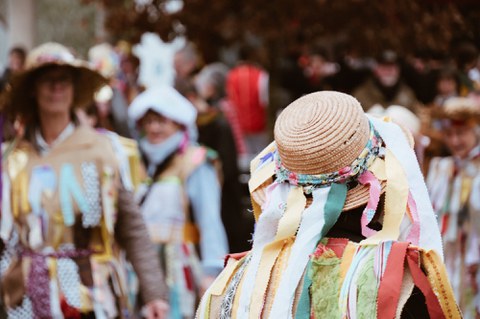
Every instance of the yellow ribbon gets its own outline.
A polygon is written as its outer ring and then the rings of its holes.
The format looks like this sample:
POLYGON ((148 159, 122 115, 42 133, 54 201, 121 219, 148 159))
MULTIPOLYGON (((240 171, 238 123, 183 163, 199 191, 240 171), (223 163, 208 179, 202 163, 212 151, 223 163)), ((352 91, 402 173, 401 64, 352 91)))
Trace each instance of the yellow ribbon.
MULTIPOLYGON (((260 153, 251 161, 250 169, 251 175, 249 182, 249 190, 251 194, 259 187, 275 174, 275 165, 274 161, 269 162, 259 169, 257 171, 257 167, 259 166, 261 158, 267 154, 276 150, 275 142, 272 142, 260 153)), ((257 222, 261 212, 260 205, 252 198, 251 200, 255 219, 257 222)))
MULTIPOLYGON (((28 199, 28 176, 25 170, 24 170, 17 174, 16 178, 12 182, 12 196, 11 200, 12 206, 12 213, 14 218, 18 218, 21 212, 27 213, 31 211, 28 199)), ((3 194, 8 196, 11 194, 3 194)))
POLYGON ((382 159, 377 157, 372 164, 368 169, 370 171, 374 174, 377 179, 382 180, 386 180, 387 178, 385 168, 385 161, 382 159))
POLYGON ((358 244, 351 242, 349 242, 345 248, 344 252, 341 259, 340 270, 340 278, 339 287, 341 287, 348 271, 350 267, 354 256, 357 250, 358 246, 358 244))
POLYGON ((472 188, 472 178, 468 176, 464 176, 463 175, 461 188, 460 201, 462 207, 467 201, 470 195, 470 192, 472 188))
POLYGON ((439 301, 441 307, 446 318, 460 318, 462 317, 456 303, 455 299, 443 262, 436 253, 434 250, 425 251, 421 250, 423 258, 421 259, 429 281, 433 289, 432 289, 439 301))
POLYGON ((7 157, 6 164, 6 168, 8 173, 11 180, 14 180, 19 173, 25 168, 28 162, 29 158, 29 157, 26 151, 21 149, 16 149, 7 157))
POLYGON ((270 278, 271 272, 277 258, 282 248, 293 239, 300 223, 302 214, 306 205, 306 199, 304 195, 302 187, 293 187, 288 196, 286 209, 282 218, 280 219, 278 229, 274 241, 266 245, 263 251, 260 263, 256 277, 256 282, 251 299, 249 318, 256 319, 260 317, 265 299, 265 295, 270 278))
POLYGON ((220 296, 224 293, 225 288, 226 288, 228 283, 231 279, 234 273, 236 273, 236 272, 238 268, 242 263, 232 258, 230 258, 226 266, 215 280, 210 289, 210 293, 211 295, 220 296))
POLYGON ((112 243, 109 231, 108 230, 107 226, 103 217, 102 216, 101 228, 101 232, 102 244, 97 245, 93 245, 93 250, 97 250, 102 252, 97 254, 92 255, 92 259, 93 257, 97 262, 102 263, 107 263, 111 261, 113 256, 112 243))
POLYGON ((387 149, 385 159, 385 173, 387 180, 385 204, 385 211, 382 230, 377 232, 376 234, 364 240, 359 244, 363 245, 374 245, 386 240, 397 240, 400 233, 400 226, 406 211, 409 188, 408 187, 408 181, 401 165, 392 152, 387 149))

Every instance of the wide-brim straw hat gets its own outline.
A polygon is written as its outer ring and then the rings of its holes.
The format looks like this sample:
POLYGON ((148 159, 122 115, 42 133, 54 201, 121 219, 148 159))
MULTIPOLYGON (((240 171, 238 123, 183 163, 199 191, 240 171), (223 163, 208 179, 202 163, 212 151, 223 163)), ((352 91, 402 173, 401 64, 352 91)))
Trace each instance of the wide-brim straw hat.
POLYGON ((92 102, 95 92, 108 82, 101 74, 100 74, 92 68, 90 64, 85 61, 78 59, 64 46, 57 43, 50 42, 41 45, 32 50, 27 57, 25 71, 13 78, 7 93, 6 112, 14 116, 19 115, 30 116, 36 104, 33 96, 34 82, 37 76, 43 71, 52 66, 60 66, 69 68, 73 71, 74 79, 74 98, 73 107, 86 107, 92 102))
MULTIPOLYGON (((370 127, 369 122, 359 102, 351 96, 336 92, 323 91, 307 95, 291 103, 279 116, 275 124, 274 132, 275 140, 281 161, 288 170, 301 174, 318 175, 336 172, 352 164, 359 156, 364 149, 369 139, 370 133, 370 127)), ((368 187, 358 184, 348 191, 344 210, 350 210, 366 203, 369 197, 369 191, 368 187)))
MULTIPOLYGON (((252 161, 252 173, 260 164, 262 155, 273 152, 278 154, 280 164, 283 170, 279 170, 279 163, 276 164, 276 176, 278 181, 279 174, 283 174, 283 180, 288 180, 295 183, 297 178, 304 178, 303 186, 308 185, 310 178, 316 187, 321 187, 322 179, 325 178, 325 187, 334 182, 347 183, 348 191, 343 210, 348 211, 364 205, 368 202, 370 196, 369 187, 358 182, 357 179, 375 159, 379 151, 383 147, 381 139, 375 132, 360 104, 354 97, 340 92, 322 91, 304 96, 291 103, 279 116, 276 121, 274 131, 275 142, 270 145, 252 161)), ((413 137, 407 129, 401 128, 408 141, 413 146, 413 137)), ((380 180, 381 191, 385 192, 386 182, 380 180)), ((256 188, 260 190, 265 188, 250 185, 251 191, 256 188)), ((261 197, 265 195, 252 193, 253 198, 261 197)))
POLYGON ((480 104, 472 98, 466 97, 453 97, 445 101, 444 105, 433 109, 431 114, 432 118, 437 119, 444 119, 456 121, 473 121, 480 122, 480 104))

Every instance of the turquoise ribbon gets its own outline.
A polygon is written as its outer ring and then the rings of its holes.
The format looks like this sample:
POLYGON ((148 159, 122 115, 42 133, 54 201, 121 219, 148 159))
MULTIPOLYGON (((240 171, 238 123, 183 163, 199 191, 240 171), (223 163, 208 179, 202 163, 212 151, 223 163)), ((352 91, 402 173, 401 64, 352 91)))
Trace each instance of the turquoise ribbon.
POLYGON ((52 167, 45 165, 38 165, 40 166, 35 166, 32 170, 29 186, 28 195, 30 204, 32 209, 32 213, 38 218, 36 222, 41 222, 42 236, 44 240, 47 233, 48 235, 49 221, 49 216, 42 206, 42 196, 44 192, 48 191, 52 193, 56 190, 56 176, 55 172, 52 167))
POLYGON ((61 169, 60 176, 60 191, 59 189, 60 197, 60 203, 64 219, 64 223, 66 226, 70 226, 74 225, 75 221, 75 217, 74 210, 72 202, 72 196, 79 207, 80 211, 84 214, 88 213, 88 203, 78 182, 75 176, 74 168, 72 164, 64 164, 61 169))
POLYGON ((181 312, 181 301, 180 296, 179 289, 177 286, 173 286, 170 290, 170 304, 169 319, 181 319, 183 318, 181 312))
MULTIPOLYGON (((324 237, 337 221, 343 209, 347 194, 348 189, 346 184, 332 184, 324 208, 324 216, 325 222, 321 232, 320 241, 324 237)), ((302 292, 299 300, 295 317, 297 319, 310 318, 311 304, 309 291, 312 284, 312 279, 309 274, 311 266, 311 259, 307 265, 303 283, 302 292)))

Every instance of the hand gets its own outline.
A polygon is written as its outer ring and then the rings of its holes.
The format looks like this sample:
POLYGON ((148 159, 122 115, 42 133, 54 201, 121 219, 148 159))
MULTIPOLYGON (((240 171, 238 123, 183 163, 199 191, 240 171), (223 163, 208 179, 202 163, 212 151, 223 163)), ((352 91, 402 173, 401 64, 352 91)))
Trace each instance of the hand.
POLYGON ((169 303, 161 299, 157 299, 151 301, 147 304, 144 306, 143 313, 146 319, 166 319, 168 315, 169 309, 169 303))

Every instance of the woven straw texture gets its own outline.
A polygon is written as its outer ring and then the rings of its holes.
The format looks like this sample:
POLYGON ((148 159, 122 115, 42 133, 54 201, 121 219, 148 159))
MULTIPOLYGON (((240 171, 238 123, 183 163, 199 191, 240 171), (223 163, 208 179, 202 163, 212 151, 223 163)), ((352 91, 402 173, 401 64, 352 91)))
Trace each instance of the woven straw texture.
POLYGON ((368 121, 358 101, 351 96, 337 92, 323 91, 307 95, 291 103, 279 116, 275 125, 275 139, 283 165, 292 172, 315 175, 335 172, 351 164, 361 153, 368 141, 370 129, 368 121))
MULTIPOLYGON (((298 173, 315 175, 335 172, 351 164, 360 154, 365 147, 369 137, 369 123, 359 102, 352 96, 338 92, 322 91, 307 95, 291 103, 279 116, 276 122, 274 132, 279 154, 284 166, 291 171, 298 173)), ((365 204, 369 199, 369 188, 359 184, 348 192, 344 210, 350 210, 365 204)), ((386 188, 383 183, 382 188, 386 188)))
POLYGON ((432 110, 432 117, 439 119, 448 119, 461 121, 468 120, 472 120, 480 122, 480 106, 477 102, 470 98, 460 97, 453 97, 448 99, 442 107, 436 108, 432 110))

